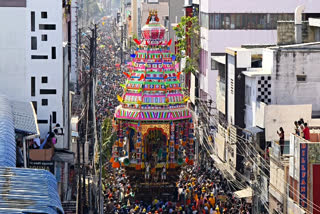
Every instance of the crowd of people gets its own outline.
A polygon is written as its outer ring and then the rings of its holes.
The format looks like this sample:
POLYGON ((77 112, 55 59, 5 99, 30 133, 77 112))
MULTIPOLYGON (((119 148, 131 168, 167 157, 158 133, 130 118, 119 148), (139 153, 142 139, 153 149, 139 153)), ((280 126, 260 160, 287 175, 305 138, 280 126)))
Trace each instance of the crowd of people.
POLYGON ((251 213, 251 205, 247 203, 244 199, 239 199, 234 196, 234 194, 227 181, 219 170, 214 167, 213 161, 209 158, 204 160, 205 163, 199 165, 199 167, 193 166, 187 166, 182 169, 179 178, 176 183, 176 187, 174 192, 172 192, 172 200, 162 200, 153 195, 152 201, 147 202, 141 201, 135 199, 135 192, 138 190, 132 188, 128 179, 123 169, 115 170, 109 164, 107 167, 107 175, 104 181, 104 198, 105 202, 104 213, 133 214, 153 214, 158 213, 193 214, 214 214, 231 213, 229 214, 243 213, 247 214, 251 213))
POLYGON ((117 57, 120 53, 119 49, 116 44, 118 40, 112 32, 103 31, 99 35, 99 42, 97 54, 100 62, 100 66, 97 70, 97 81, 96 104, 96 117, 98 121, 98 124, 102 123, 105 118, 113 115, 116 107, 119 105, 119 101, 117 100, 117 96, 122 94, 123 90, 119 85, 124 82, 124 76, 121 72, 121 67, 119 64, 119 57, 117 57))

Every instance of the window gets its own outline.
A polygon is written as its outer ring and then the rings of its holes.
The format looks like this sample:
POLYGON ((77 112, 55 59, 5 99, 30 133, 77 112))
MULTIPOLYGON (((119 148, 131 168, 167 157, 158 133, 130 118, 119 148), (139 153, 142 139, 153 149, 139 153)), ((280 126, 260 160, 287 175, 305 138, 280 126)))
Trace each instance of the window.
POLYGON ((43 41, 47 41, 47 36, 48 35, 44 34, 42 35, 41 36, 41 40, 43 41))
POLYGON ((31 55, 31 59, 48 59, 48 56, 44 55, 31 55))
POLYGON ((36 114, 37 114, 37 102, 36 101, 32 101, 32 104, 36 114))
POLYGON ((38 120, 36 121, 40 124, 47 124, 48 122, 48 120, 38 120))
POLYGON ((294 19, 294 14, 288 14, 290 13, 282 14, 269 14, 247 13, 249 14, 241 13, 237 14, 225 13, 213 13, 209 14, 201 13, 201 27, 205 27, 209 26, 209 29, 253 29, 257 30, 270 29, 277 29, 277 21, 283 20, 286 21, 294 19))
POLYGON ((41 12, 41 18, 46 19, 47 19, 47 12, 41 12))
POLYGON ((36 85, 35 81, 35 77, 31 77, 31 96, 35 96, 35 86, 36 88, 35 83, 36 85))
POLYGON ((48 99, 42 99, 41 101, 41 105, 44 106, 48 106, 48 99))
POLYGON ((35 13, 33 10, 31 13, 31 31, 34 32, 35 30, 35 13))
POLYGON ((37 37, 31 37, 31 50, 37 50, 37 37))
POLYGON ((48 83, 48 77, 47 76, 43 76, 42 79, 42 83, 48 83))
POLYGON ((56 89, 40 89, 40 94, 56 94, 56 89))
POLYGON ((55 30, 56 29, 56 25, 54 24, 39 24, 39 29, 42 30, 55 30))
POLYGON ((296 75, 298 83, 299 82, 306 82, 306 75, 296 75))
POLYGON ((56 120, 56 112, 52 112, 53 119, 52 122, 54 123, 58 122, 56 120))
POLYGON ((51 49, 51 53, 52 59, 56 59, 56 47, 52 47, 51 49))

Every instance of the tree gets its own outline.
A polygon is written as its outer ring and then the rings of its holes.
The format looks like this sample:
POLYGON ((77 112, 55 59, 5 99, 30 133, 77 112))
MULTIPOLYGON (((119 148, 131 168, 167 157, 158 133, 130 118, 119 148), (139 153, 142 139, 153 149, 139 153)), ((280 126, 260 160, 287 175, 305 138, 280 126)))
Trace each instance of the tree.
POLYGON ((99 163, 100 153, 102 156, 102 161, 105 162, 109 161, 112 155, 112 147, 117 138, 116 133, 117 132, 113 132, 112 128, 112 119, 110 118, 106 118, 103 122, 101 129, 102 148, 102 152, 98 151, 98 155, 96 161, 96 165, 100 164, 99 163))
POLYGON ((177 26, 173 28, 175 30, 177 38, 178 38, 176 47, 177 45, 178 52, 176 56, 177 56, 177 61, 181 61, 181 59, 185 58, 186 62, 185 69, 184 67, 184 72, 187 73, 192 72, 193 74, 197 70, 199 58, 199 32, 200 28, 199 24, 198 17, 183 16, 177 26))

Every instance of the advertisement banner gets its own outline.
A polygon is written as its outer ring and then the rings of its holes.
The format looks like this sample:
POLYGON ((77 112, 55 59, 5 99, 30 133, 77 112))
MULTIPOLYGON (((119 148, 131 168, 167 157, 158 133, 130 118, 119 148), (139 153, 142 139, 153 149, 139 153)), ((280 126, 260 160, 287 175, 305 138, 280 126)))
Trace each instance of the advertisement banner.
POLYGON ((300 146, 300 204, 302 207, 307 208, 307 194, 308 176, 308 145, 305 143, 301 143, 300 146))

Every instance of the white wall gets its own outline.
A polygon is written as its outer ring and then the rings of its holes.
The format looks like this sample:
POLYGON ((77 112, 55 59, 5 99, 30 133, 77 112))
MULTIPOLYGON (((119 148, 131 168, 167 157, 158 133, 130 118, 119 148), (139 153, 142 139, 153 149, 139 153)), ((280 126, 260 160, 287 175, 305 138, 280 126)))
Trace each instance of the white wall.
POLYGON ((311 115, 312 105, 267 105, 265 108, 264 118, 265 130, 266 141, 279 140, 279 136, 277 135, 277 131, 281 127, 283 127, 285 134, 285 140, 290 140, 290 133, 294 133, 294 122, 302 118, 308 123, 311 121, 311 115))
POLYGON ((312 13, 318 13, 320 9, 320 2, 317 0, 267 0, 269 1, 263 0, 240 0, 242 1, 236 0, 201 0, 200 6, 200 10, 209 13, 233 13, 236 11, 239 13, 294 13, 296 7, 302 4, 306 6, 305 12, 312 13))
MULTIPOLYGON (((49 120, 49 116, 54 110, 57 114, 57 123, 63 124, 63 105, 62 101, 63 91, 63 59, 62 44, 63 40, 62 25, 62 19, 63 15, 62 10, 62 1, 40 0, 29 0, 27 3, 27 9, 26 20, 28 20, 25 39, 26 45, 27 84, 27 91, 30 101, 36 101, 38 105, 38 120, 49 120), (30 97, 31 84, 31 76, 36 76, 36 97, 30 97), (39 24, 56 24, 56 30, 39 30, 39 24), (30 44, 31 36, 37 36, 37 50, 31 50, 30 44), (31 33, 31 26, 30 22, 31 18, 31 11, 35 11, 35 31, 31 33), (40 94, 40 89, 56 89, 57 94, 40 94), (31 59, 31 55, 47 55, 49 59, 31 59), (56 59, 51 59, 51 47, 56 47, 56 59), (41 83, 41 76, 48 76, 48 83, 41 83), (48 106, 41 106, 41 99, 48 99, 48 106), (46 41, 41 41, 41 34, 46 34, 49 39, 46 41), (47 12, 48 17, 45 19, 41 18, 41 12, 43 11, 47 12)), ((40 133, 43 138, 48 131, 49 123, 47 124, 39 124, 40 133)))
POLYGON ((216 98, 216 95, 217 81, 215 81, 217 78, 218 74, 218 70, 210 70, 211 64, 211 58, 210 61, 208 61, 209 70, 206 77, 207 87, 207 91, 206 91, 210 96, 207 98, 215 100, 214 99, 216 98))
POLYGON ((250 87, 251 91, 250 90, 250 95, 247 94, 247 91, 245 91, 245 97, 246 99, 249 95, 250 97, 250 104, 245 104, 245 115, 244 120, 246 127, 247 128, 256 126, 255 120, 255 116, 256 110, 255 112, 256 106, 256 96, 257 85, 256 78, 254 77, 250 77, 246 76, 245 79, 245 83, 246 87, 250 87))
POLYGON ((227 110, 228 117, 227 119, 229 124, 235 124, 235 89, 236 91, 235 84, 235 78, 234 80, 235 72, 235 57, 231 55, 227 54, 228 60, 228 76, 227 80, 228 88, 226 89, 228 94, 227 107, 226 112, 227 110), (231 86, 233 85, 233 93, 231 90, 231 86), (230 84, 232 83, 233 81, 233 84, 230 84))
POLYGON ((71 2, 71 65, 70 78, 70 82, 75 83, 77 82, 77 41, 78 33, 77 35, 78 29, 77 31, 78 25, 77 18, 78 16, 77 11, 77 7, 76 9, 78 2, 74 0, 72 1, 71 2))
MULTIPOLYGON (((312 104, 312 111, 320 111, 320 74, 319 70, 320 64, 320 51, 310 51, 303 49, 295 49, 297 50, 291 49, 282 49, 280 54, 280 58, 278 60, 275 54, 273 56, 272 63, 276 66, 273 66, 272 77, 272 104, 287 105, 308 104, 312 104), (306 82, 298 82, 296 75, 300 75, 305 73, 306 77, 306 82)), ((319 48, 320 44, 312 47, 319 48)), ((304 47, 308 49, 308 46, 304 47)))
MULTIPOLYGON (((26 27, 27 23, 26 16, 26 8, 21 7, 17 8, 9 7, 0 7, 0 24, 1 28, 0 33, 0 94, 4 94, 14 100, 28 101, 26 98, 30 95, 30 91, 26 91, 26 54, 25 55, 26 47, 26 27)), ((30 48, 30 38, 27 47, 30 48)))
POLYGON ((277 40, 277 30, 209 30, 205 28, 201 27, 201 47, 208 51, 208 56, 212 53, 224 53, 227 47, 239 47, 245 44, 276 44, 277 40))

